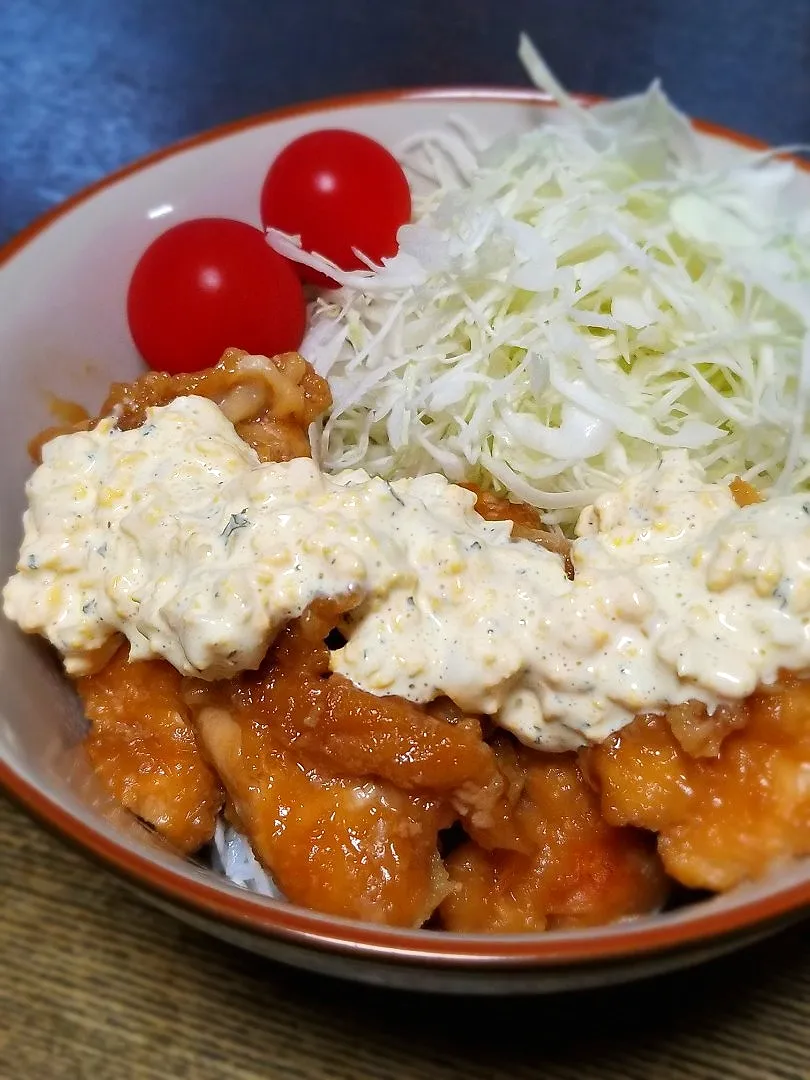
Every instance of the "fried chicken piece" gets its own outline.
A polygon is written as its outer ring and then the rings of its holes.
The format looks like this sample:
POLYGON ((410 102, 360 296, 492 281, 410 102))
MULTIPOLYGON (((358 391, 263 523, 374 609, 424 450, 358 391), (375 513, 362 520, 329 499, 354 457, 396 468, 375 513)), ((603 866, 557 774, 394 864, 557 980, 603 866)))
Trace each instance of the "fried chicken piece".
MULTIPOLYGON (((151 825, 184 852, 194 851, 210 840, 223 797, 217 779, 200 754, 193 729, 188 724, 188 709, 180 696, 181 676, 165 663, 154 661, 129 665, 124 649, 101 671, 76 683, 92 726, 85 746, 94 769, 118 801, 151 825)), ((166 404, 181 395, 196 394, 215 400, 235 425, 238 434, 253 446, 262 460, 281 460, 310 455, 307 427, 332 402, 328 386, 298 353, 286 353, 271 359, 249 356, 243 350, 228 349, 215 367, 195 373, 176 375, 150 371, 134 382, 113 384, 97 418, 59 403, 63 426, 43 431, 28 447, 37 460, 44 444, 57 435, 93 428, 102 416, 117 415, 120 428, 130 429, 144 422, 147 408, 166 404)))
POLYGON ((513 809, 512 851, 495 846, 488 851, 469 840, 452 852, 446 862, 453 890, 440 906, 440 919, 445 929, 462 932, 515 933, 605 924, 620 918, 656 910, 667 896, 667 882, 652 838, 634 829, 612 827, 601 818, 598 799, 584 778, 573 754, 545 754, 521 747, 514 750, 514 768, 523 772, 522 789, 513 809))
POLYGON ((513 521, 512 536, 517 539, 527 539, 562 557, 565 561, 566 571, 569 577, 573 578, 573 567, 570 561, 570 541, 544 524, 540 511, 526 503, 509 501, 509 499, 481 489, 471 484, 463 484, 466 488, 476 494, 475 510, 483 518, 490 521, 513 521))
POLYGON ((500 775, 495 755, 483 738, 480 722, 453 709, 437 716, 421 706, 396 696, 376 696, 358 688, 343 676, 329 673, 329 652, 323 641, 329 620, 323 619, 314 641, 312 627, 292 626, 283 632, 264 665, 257 673, 246 673, 229 684, 227 708, 272 720, 275 739, 306 764, 352 778, 376 778, 386 780, 404 790, 418 790, 450 796, 457 792, 462 802, 467 786, 486 787, 500 775))
POLYGON ((288 897, 316 909, 397 925, 422 925, 446 893, 448 879, 438 852, 438 833, 460 816, 486 815, 487 807, 500 799, 504 783, 497 758, 483 738, 480 721, 462 715, 447 701, 429 710, 397 697, 376 697, 329 673, 329 652, 324 643, 327 632, 353 604, 348 600, 315 604, 306 617, 284 631, 260 670, 217 685, 187 679, 186 692, 206 752, 222 777, 236 815, 258 855, 288 897))
POLYGON ((667 716, 641 716, 605 743, 584 753, 586 768, 600 789, 604 815, 611 823, 636 825, 657 832, 659 852, 669 875, 687 886, 722 891, 759 876, 781 862, 810 852, 810 681, 786 677, 779 685, 762 689, 742 704, 708 716, 704 707, 694 705, 692 722, 684 727, 683 706, 667 716), (713 726, 717 729, 710 740, 707 735, 713 726))
POLYGON ((196 713, 195 723, 204 749, 223 780, 237 825, 248 837, 256 854, 288 900, 327 913, 384 924, 417 927, 425 923, 447 891, 447 878, 438 849, 438 832, 450 822, 447 807, 437 800, 403 792, 385 782, 351 780, 303 765, 290 750, 278 744, 272 718, 207 706, 196 713))
POLYGON ((307 427, 332 404, 328 385, 298 353, 290 352, 272 358, 254 357, 238 349, 228 349, 215 367, 192 373, 175 375, 150 371, 131 383, 113 383, 98 416, 47 429, 34 438, 28 446, 34 461, 40 461, 42 445, 58 435, 92 429, 102 417, 116 415, 121 429, 131 429, 145 422, 146 408, 165 405, 180 396, 199 395, 215 401, 234 424, 237 432, 257 453, 261 461, 282 461, 311 455, 307 427))
POLYGON ((123 647, 100 673, 78 679, 75 683, 91 727, 84 744, 93 768, 113 797, 184 853, 192 853, 210 841, 223 800, 220 784, 200 753, 187 708, 180 694, 182 678, 168 663, 158 660, 129 663, 127 649, 123 647))

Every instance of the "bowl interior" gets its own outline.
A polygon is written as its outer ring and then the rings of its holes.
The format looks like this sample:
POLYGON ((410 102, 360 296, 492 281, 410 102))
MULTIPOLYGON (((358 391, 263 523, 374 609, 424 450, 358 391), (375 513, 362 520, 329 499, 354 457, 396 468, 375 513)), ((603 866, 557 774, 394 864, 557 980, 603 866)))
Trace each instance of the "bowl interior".
MULTIPOLYGON (((268 164, 280 148, 303 131, 325 126, 350 128, 369 134, 396 150, 404 138, 443 126, 454 113, 489 139, 536 124, 544 107, 530 93, 464 91, 382 95, 363 101, 287 113, 198 141, 138 167, 81 199, 8 249, 0 266, 0 395, 3 405, 0 446, 4 468, 0 477, 0 574, 4 580, 13 569, 21 533, 25 481, 31 470, 25 442, 52 420, 50 396, 70 398, 96 408, 112 380, 134 378, 143 368, 126 332, 125 299, 129 275, 142 249, 172 222, 203 215, 230 216, 259 225, 259 191, 268 164)), ((0 758, 9 776, 49 807, 48 814, 68 831, 96 838, 95 847, 108 853, 124 848, 158 868, 173 890, 193 889, 198 897, 240 897, 242 916, 272 925, 280 905, 258 897, 249 897, 218 877, 177 857, 111 803, 98 788, 78 746, 85 726, 76 702, 50 651, 0 618, 0 676, 4 690, 0 718, 0 758)), ((699 917, 718 930, 729 917, 742 925, 752 904, 808 884, 810 868, 806 860, 759 883, 692 908, 643 920, 644 925, 604 928, 576 935, 582 948, 615 938, 616 948, 642 948, 645 929, 685 929, 699 917)), ((718 163, 744 157, 751 149, 704 132, 707 151, 718 163)), ((434 943, 439 934, 398 934, 399 947, 451 953, 461 945, 434 943)), ((340 938, 340 921, 305 914, 297 930, 340 938)), ((544 947, 553 951, 573 938, 563 932, 544 936, 544 947)), ((810 175, 797 177, 796 199, 810 198, 810 175)))

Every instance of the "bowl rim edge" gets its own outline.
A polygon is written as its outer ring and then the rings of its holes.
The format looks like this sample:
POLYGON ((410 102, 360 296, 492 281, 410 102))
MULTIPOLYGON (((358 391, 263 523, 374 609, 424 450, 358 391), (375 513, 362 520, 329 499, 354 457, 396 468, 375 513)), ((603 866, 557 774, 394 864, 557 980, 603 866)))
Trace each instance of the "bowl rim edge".
MULTIPOLYGON (((646 928, 641 921, 610 927, 607 936, 596 941, 588 934, 561 937, 554 933, 514 936, 441 934, 416 930, 403 930, 329 916, 288 904, 216 889, 177 873, 87 824, 19 774, 5 760, 0 761, 0 786, 33 816, 116 873, 196 915, 225 923, 235 929, 331 952, 415 964, 462 968, 479 967, 520 968, 578 965, 671 952, 802 915, 803 909, 810 909, 810 878, 739 905, 729 911, 698 913, 690 921, 646 928)), ((551 96, 536 90, 494 86, 442 86, 368 91, 292 104, 219 125, 142 156, 84 188, 35 219, 0 249, 0 269, 57 221, 102 192, 167 159, 242 132, 290 119, 351 108, 414 102, 498 103, 554 106, 551 96)), ((708 121, 693 119, 692 124, 699 133, 757 152, 773 149, 761 140, 708 121)), ((785 153, 802 170, 810 173, 810 163, 785 153)), ((604 99, 591 95, 575 95, 587 105, 604 99)))

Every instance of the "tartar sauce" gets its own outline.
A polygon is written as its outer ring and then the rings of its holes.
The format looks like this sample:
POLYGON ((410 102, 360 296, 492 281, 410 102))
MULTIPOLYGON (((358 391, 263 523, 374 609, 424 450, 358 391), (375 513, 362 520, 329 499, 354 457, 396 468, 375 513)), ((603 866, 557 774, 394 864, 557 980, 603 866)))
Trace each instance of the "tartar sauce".
POLYGON ((58 437, 44 447, 42 463, 29 480, 20 561, 3 594, 5 613, 27 631, 44 634, 63 655, 67 672, 76 675, 98 668, 124 635, 134 658, 164 657, 182 672, 212 680, 258 666, 279 629, 320 597, 356 597, 348 644, 331 654, 333 669, 374 694, 398 694, 420 703, 446 694, 466 711, 489 714, 528 744, 557 751, 603 739, 641 713, 696 698, 709 706, 746 696, 783 669, 810 668, 810 498, 790 495, 740 509, 725 486, 705 484, 699 468, 678 451, 582 512, 572 550, 575 580, 568 580, 561 558, 527 541, 511 540, 509 522, 486 522, 473 511, 474 495, 435 474, 387 483, 358 470, 327 476, 309 459, 262 465, 215 404, 193 395, 151 410, 143 427, 123 432, 107 419, 92 431, 58 437))

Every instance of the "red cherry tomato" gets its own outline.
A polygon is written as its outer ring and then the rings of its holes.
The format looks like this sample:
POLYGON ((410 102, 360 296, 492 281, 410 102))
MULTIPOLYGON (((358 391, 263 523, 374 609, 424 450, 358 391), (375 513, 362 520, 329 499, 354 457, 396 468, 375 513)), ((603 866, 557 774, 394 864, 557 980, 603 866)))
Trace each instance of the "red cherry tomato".
MULTIPOLYGON (((341 130, 322 130, 303 135, 285 147, 271 165, 261 192, 261 216, 264 225, 300 236, 304 250, 326 256, 343 270, 364 269, 364 264, 352 252, 355 247, 375 262, 396 254, 396 231, 411 218, 411 196, 407 179, 395 158, 377 142, 359 133, 341 130)), ((295 265, 303 280, 323 285, 335 285, 323 275, 304 266, 295 265)))
POLYGON ((215 364, 225 349, 232 346, 268 356, 297 349, 304 335, 305 305, 300 282, 288 263, 269 247, 261 230, 241 222, 222 218, 205 218, 180 223, 158 237, 141 256, 130 281, 126 311, 133 340, 148 365, 155 369, 174 373, 193 371, 215 364))

